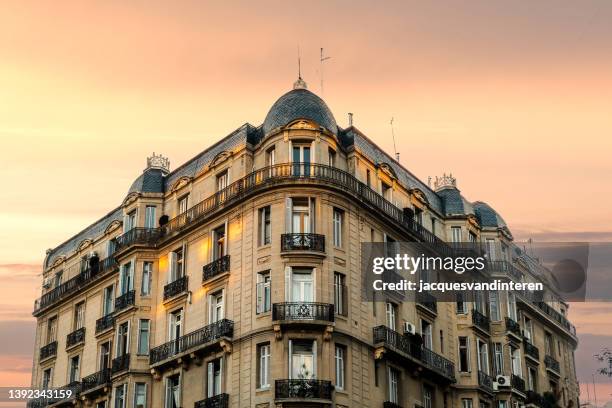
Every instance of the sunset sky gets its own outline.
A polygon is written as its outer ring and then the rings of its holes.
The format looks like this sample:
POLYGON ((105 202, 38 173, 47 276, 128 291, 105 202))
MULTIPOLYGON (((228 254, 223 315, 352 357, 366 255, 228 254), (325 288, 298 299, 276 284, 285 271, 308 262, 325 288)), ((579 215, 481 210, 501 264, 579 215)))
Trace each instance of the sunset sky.
MULTIPOLYGON (((58 244, 121 203, 132 181, 144 170, 146 157, 154 151, 169 156, 173 169, 245 122, 260 125, 273 102, 290 88, 297 75, 297 48, 301 50, 302 74, 310 89, 324 97, 340 126, 347 126, 347 112, 353 112, 355 125, 388 152, 394 151, 389 122, 393 116, 401 162, 423 180, 451 171, 467 199, 486 201, 501 213, 518 239, 612 241, 612 156, 612 1, 515 1, 377 2, 347 1, 272 2, 134 1, 3 1, 0 10, 0 123, 2 196, 0 202, 0 356, 0 386, 29 384, 34 327, 31 315, 33 299, 39 295, 41 265, 46 249, 58 244), (331 56, 324 68, 324 93, 320 86, 319 47, 331 56)), ((577 353, 583 387, 596 367, 592 357, 599 347, 612 345, 611 308, 605 304, 582 304, 574 305, 572 316, 579 329, 582 343, 577 353)), ((596 376, 599 402, 612 398, 610 382, 596 376)))

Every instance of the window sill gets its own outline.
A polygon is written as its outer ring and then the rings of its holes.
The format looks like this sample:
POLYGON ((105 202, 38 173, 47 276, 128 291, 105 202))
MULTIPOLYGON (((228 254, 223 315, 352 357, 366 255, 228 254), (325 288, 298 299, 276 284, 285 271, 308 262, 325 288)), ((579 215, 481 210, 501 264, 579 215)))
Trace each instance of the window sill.
POLYGON ((258 246, 257 250, 260 251, 258 250, 263 250, 270 249, 271 247, 271 243, 269 243, 267 244, 258 246))
POLYGON ((265 386, 267 387, 257 388, 255 389, 256 393, 262 393, 269 392, 271 390, 271 386, 265 386))
POLYGON ((264 312, 256 314, 256 317, 257 319, 271 316, 271 311, 267 311, 265 312, 264 312))

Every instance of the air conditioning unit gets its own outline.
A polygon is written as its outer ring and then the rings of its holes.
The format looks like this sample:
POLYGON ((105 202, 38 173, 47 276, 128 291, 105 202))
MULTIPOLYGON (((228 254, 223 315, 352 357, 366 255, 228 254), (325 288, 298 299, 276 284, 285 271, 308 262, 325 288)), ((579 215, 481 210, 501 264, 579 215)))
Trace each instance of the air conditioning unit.
POLYGON ((497 384, 497 387, 510 387, 510 376, 498 375, 495 380, 495 384, 497 384))
POLYGON ((412 335, 416 334, 416 326, 413 324, 409 322, 404 322, 404 334, 412 334, 412 335))
POLYGON ((46 277, 48 278, 44 278, 43 281, 42 286, 46 289, 50 288, 52 284, 52 278, 50 277, 46 277))

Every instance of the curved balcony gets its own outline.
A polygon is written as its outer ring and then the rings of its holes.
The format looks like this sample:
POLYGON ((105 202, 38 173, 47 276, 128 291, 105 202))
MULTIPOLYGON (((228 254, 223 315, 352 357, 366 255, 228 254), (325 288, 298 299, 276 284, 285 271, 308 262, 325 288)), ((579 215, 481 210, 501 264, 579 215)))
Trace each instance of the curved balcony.
POLYGON ((57 348, 58 344, 57 341, 54 341, 44 346, 40 349, 40 359, 41 361, 49 358, 54 357, 57 355, 57 348))
POLYGON ((321 253, 325 253, 325 236, 321 234, 309 233, 286 233, 281 235, 281 252, 300 251, 312 251, 321 253))
POLYGON ((67 335, 66 346, 66 348, 69 348, 75 346, 84 342, 85 340, 85 327, 76 330, 67 335))
POLYGON ((203 271, 202 282, 204 282, 222 274, 230 271, 230 255, 225 255, 208 264, 203 267, 203 271))
POLYGON ((308 402, 331 402, 333 387, 330 381, 311 379, 283 379, 281 380, 275 380, 275 400, 289 400, 297 402, 308 400, 308 402))
POLYGON ((155 248, 162 235, 162 230, 159 228, 149 228, 135 227, 115 238, 115 252, 122 251, 135 246, 150 248, 155 248))
POLYGON ((135 304, 135 290, 131 290, 120 296, 115 299, 115 314, 127 309, 135 304))
POLYGON ((378 326, 373 329, 376 358, 380 358, 386 353, 391 353, 392 356, 401 358, 407 364, 419 370, 425 370, 440 380, 451 383, 455 382, 455 367, 454 363, 442 356, 416 342, 412 341, 409 337, 392 330, 385 326, 378 326))
POLYGON ((185 275, 164 286, 164 291, 163 295, 164 301, 166 301, 182 293, 186 293, 188 288, 188 277, 189 276, 185 275))
POLYGON ((229 408, 229 394, 223 393, 215 396, 211 397, 195 402, 194 408, 229 408))

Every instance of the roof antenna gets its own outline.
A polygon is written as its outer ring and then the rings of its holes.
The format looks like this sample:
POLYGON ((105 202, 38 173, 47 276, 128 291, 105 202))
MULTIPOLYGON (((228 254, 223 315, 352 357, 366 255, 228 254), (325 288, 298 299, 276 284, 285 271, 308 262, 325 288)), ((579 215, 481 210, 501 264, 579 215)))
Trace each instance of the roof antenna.
POLYGON ((331 59, 332 58, 328 56, 324 56, 324 49, 320 47, 320 67, 321 95, 322 97, 324 94, 324 88, 323 63, 327 60, 331 59))
POLYGON ((297 47, 298 65, 298 78, 301 79, 301 61, 300 50, 299 43, 297 47))
POLYGON ((392 117, 390 121, 392 137, 393 141, 394 150, 395 154, 395 158, 398 163, 400 160, 400 155, 396 148, 395 138, 393 122, 394 122, 394 118, 392 117))
POLYGON ((293 87, 293 89, 307 89, 307 85, 301 76, 301 60, 299 43, 297 48, 298 58, 298 79, 294 82, 293 87))

